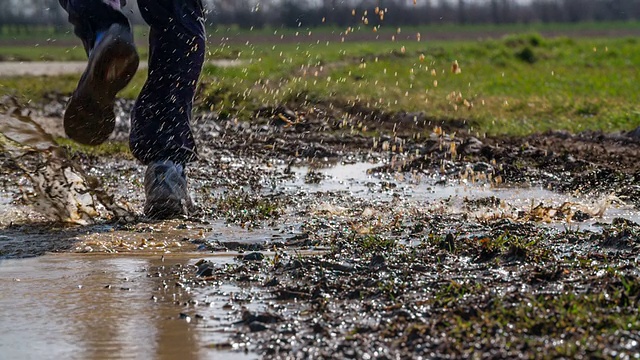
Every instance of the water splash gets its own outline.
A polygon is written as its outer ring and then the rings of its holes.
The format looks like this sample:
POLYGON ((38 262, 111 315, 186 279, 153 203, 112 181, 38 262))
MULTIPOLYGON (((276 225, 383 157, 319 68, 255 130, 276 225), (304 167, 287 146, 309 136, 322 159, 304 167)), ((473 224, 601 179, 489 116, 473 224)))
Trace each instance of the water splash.
POLYGON ((53 137, 31 119, 27 110, 21 108, 14 102, 13 106, 0 105, 0 151, 6 152, 31 181, 35 194, 24 194, 25 199, 39 212, 51 220, 84 225, 92 223, 101 216, 112 219, 130 221, 135 218, 134 212, 125 204, 118 203, 103 190, 99 180, 86 174, 77 164, 70 160, 65 150, 57 145, 53 137))

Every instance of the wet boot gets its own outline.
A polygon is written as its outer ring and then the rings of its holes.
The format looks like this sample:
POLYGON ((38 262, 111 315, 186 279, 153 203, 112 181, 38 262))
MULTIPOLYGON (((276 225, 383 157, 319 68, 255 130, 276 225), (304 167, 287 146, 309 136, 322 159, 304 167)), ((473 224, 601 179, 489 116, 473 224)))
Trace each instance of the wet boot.
POLYGON ((144 208, 144 213, 148 218, 160 220, 176 218, 190 214, 194 209, 194 205, 188 192, 187 181, 183 165, 174 162, 170 160, 158 161, 148 165, 145 175, 144 184, 145 188, 146 200, 144 208))
POLYGON ((105 31, 97 33, 94 47, 90 50, 88 64, 67 107, 64 118, 64 128, 67 135, 72 139, 80 143, 88 145, 97 145, 106 141, 115 128, 115 121, 114 106, 116 94, 128 84, 137 70, 139 63, 139 57, 134 44, 131 28, 126 25, 117 23, 112 25, 105 31))

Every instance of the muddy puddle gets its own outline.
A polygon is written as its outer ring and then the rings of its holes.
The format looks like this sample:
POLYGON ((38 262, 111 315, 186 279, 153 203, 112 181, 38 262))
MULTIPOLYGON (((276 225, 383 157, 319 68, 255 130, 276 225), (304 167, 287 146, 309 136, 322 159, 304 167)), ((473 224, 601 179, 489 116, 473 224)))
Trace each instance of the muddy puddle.
MULTIPOLYGON (((235 325, 244 310, 257 311, 266 305, 258 302, 237 305, 233 300, 247 294, 258 294, 259 289, 222 283, 202 289, 182 284, 178 270, 185 264, 196 262, 186 255, 178 257, 144 256, 119 257, 60 254, 20 260, 0 260, 0 334, 0 354, 7 359, 33 358, 46 359, 101 359, 105 358, 142 359, 199 359, 203 358, 254 359, 257 355, 245 351, 247 344, 229 342, 229 337, 243 329, 235 325)), ((234 261, 231 255, 207 257, 216 267, 234 261)))
POLYGON ((503 218, 534 220, 545 226, 561 230, 577 230, 600 231, 602 224, 610 224, 615 218, 622 218, 640 224, 640 212, 634 206, 615 196, 601 196, 597 197, 566 194, 551 191, 541 186, 519 187, 487 182, 474 183, 467 180, 453 179, 438 175, 420 175, 401 173, 383 173, 374 171, 382 165, 378 163, 355 162, 353 163, 340 163, 325 167, 294 167, 289 170, 295 174, 293 181, 283 184, 282 189, 290 192, 341 193, 359 199, 388 202, 397 199, 404 199, 418 206, 435 211, 444 211, 450 214, 466 214, 479 220, 503 218), (567 217, 569 213, 578 216, 567 217))
POLYGON ((281 218, 271 224, 262 222, 255 226, 232 222, 227 218, 207 218, 201 221, 170 221, 157 223, 137 222, 125 224, 100 224, 81 226, 53 226, 42 222, 43 218, 27 206, 18 204, 15 200, 19 195, 10 192, 0 194, 0 224, 6 228, 0 230, 0 257, 11 258, 37 256, 48 252, 161 254, 231 250, 259 250, 282 246, 301 235, 305 236, 300 227, 308 217, 295 214, 313 208, 316 212, 343 213, 348 210, 346 204, 366 202, 364 213, 376 214, 375 208, 392 208, 398 206, 403 210, 466 217, 472 222, 506 219, 524 223, 532 221, 545 228, 557 231, 566 230, 600 232, 603 226, 619 218, 640 224, 640 213, 636 208, 613 196, 591 197, 558 193, 539 187, 513 187, 483 183, 475 183, 436 176, 422 176, 371 171, 380 167, 381 163, 353 162, 320 167, 303 166, 277 170, 290 174, 276 185, 265 189, 267 194, 284 194, 285 198, 298 199, 300 203, 286 205, 281 218), (335 205, 330 201, 337 194, 342 201, 335 205), (8 226, 16 222, 25 224, 8 226))
MULTIPOLYGON (((25 258, 44 255, 51 252, 62 253, 94 254, 99 253, 114 254, 161 255, 165 254, 196 253, 206 254, 212 251, 267 249, 273 245, 281 244, 294 236, 277 229, 267 228, 248 229, 219 220, 201 224, 192 222, 170 221, 155 223, 142 223, 123 225, 101 224, 81 227, 71 226, 57 226, 35 222, 31 225, 13 225, 0 230, 0 258, 25 258)), ((10 210, 2 214, 8 216, 15 215, 10 210)))

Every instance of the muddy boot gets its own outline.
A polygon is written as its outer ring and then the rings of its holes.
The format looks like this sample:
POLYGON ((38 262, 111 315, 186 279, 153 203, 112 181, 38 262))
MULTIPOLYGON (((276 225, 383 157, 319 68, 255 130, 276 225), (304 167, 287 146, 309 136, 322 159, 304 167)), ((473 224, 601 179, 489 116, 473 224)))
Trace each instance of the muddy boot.
POLYGON ((145 215, 150 218, 161 220, 174 218, 189 214, 194 209, 194 205, 188 193, 187 180, 183 166, 172 161, 168 160, 151 163, 146 170, 144 184, 145 188, 146 200, 144 208, 145 215))
POLYGON ((128 84, 137 70, 139 63, 139 57, 135 47, 131 30, 128 26, 120 24, 113 24, 109 29, 97 35, 94 48, 90 52, 88 64, 67 107, 64 118, 64 126, 66 134, 72 139, 80 143, 88 145, 97 145, 105 142, 113 131, 115 126, 114 102, 116 94, 128 84))

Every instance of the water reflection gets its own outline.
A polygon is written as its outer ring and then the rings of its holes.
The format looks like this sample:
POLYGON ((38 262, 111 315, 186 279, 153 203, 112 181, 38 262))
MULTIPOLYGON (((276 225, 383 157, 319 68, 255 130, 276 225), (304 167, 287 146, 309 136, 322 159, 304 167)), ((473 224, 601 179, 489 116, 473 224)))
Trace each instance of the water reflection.
MULTIPOLYGON (((19 260, 0 260, 0 349, 1 357, 9 359, 27 358, 104 359, 109 358, 198 359, 218 355, 231 359, 256 357, 239 353, 227 353, 209 349, 207 345, 227 341, 229 334, 202 331, 203 328, 179 318, 183 307, 173 304, 173 295, 177 291, 171 288, 164 296, 161 290, 161 278, 147 276, 148 270, 158 266, 172 266, 185 260, 167 258, 163 263, 158 256, 151 257, 129 258, 63 255, 19 260), (157 295, 158 301, 152 301, 152 295, 157 295)), ((222 308, 215 304, 209 312, 222 308)))

